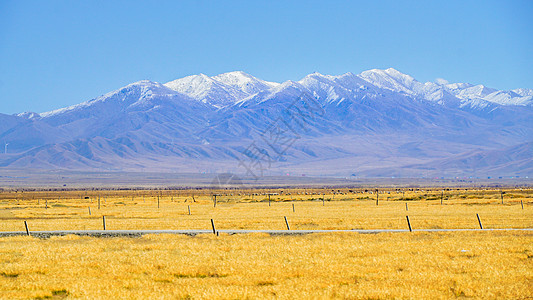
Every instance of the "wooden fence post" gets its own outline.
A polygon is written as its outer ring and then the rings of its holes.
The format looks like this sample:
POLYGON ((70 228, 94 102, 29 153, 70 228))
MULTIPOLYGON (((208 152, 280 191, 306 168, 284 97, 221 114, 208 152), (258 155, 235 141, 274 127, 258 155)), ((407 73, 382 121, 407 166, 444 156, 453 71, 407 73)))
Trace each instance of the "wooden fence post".
POLYGON ((216 197, 219 196, 217 194, 213 194, 212 196, 213 198, 213 202, 215 208, 217 203, 216 197))
POLYGON ((483 229, 483 227, 479 216, 476 212, 476 214, 480 228, 481 229, 483 229))
POLYGON ((410 217, 406 216, 407 222, 408 223, 409 231, 412 232, 412 230, 409 218, 410 217))
POLYGON ((290 227, 287 219, 285 215, 284 217, 287 228, 287 230, 290 230, 290 227))
POLYGON ((215 220, 211 219, 211 222, 213 233, 214 234, 218 233, 216 231, 216 230, 215 226, 214 221, 215 220))
POLYGON ((28 226, 27 221, 24 221, 26 232, 29 237, 30 235, 30 234, 28 226))
POLYGON ((106 230, 106 221, 105 216, 101 216, 103 217, 103 230, 106 230))

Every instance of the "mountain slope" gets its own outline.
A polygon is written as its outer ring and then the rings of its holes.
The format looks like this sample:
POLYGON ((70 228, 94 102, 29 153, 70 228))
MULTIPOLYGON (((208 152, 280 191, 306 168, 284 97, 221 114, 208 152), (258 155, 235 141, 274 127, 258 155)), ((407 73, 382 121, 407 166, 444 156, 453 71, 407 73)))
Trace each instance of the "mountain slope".
POLYGON ((532 158, 533 148, 533 142, 529 142, 498 150, 482 151, 471 151, 429 163, 420 165, 414 165, 409 167, 430 170, 438 170, 441 172, 447 172, 451 174, 461 175, 462 172, 458 172, 458 170, 468 170, 472 175, 492 176, 496 176, 504 174, 518 174, 527 176, 533 172, 533 162, 532 158), (520 169, 520 173, 515 171, 520 169))

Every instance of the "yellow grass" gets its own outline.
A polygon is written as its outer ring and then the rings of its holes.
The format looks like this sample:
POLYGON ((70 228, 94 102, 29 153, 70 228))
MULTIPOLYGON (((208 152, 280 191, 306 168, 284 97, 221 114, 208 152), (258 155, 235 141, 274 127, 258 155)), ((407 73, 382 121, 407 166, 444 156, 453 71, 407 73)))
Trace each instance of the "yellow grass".
POLYGON ((271 236, 255 234, 227 236, 202 235, 194 237, 175 235, 153 235, 140 238, 123 238, 53 237, 47 240, 28 237, 1 238, 0 296, 5 299, 57 297, 115 299, 157 299, 196 298, 200 299, 329 298, 383 299, 392 298, 435 299, 462 297, 473 297, 481 299, 513 299, 530 297, 533 292, 533 237, 531 233, 505 232, 457 232, 453 233, 404 233, 368 235, 362 234, 317 234, 301 236, 271 236))
MULTIPOLYGON (((499 231, 495 232, 401 233, 361 234, 353 233, 334 233, 297 236, 271 236, 264 234, 183 236, 179 235, 148 235, 141 238, 95 238, 71 236, 42 239, 22 236, 0 238, 0 299, 56 298, 109 299, 157 299, 196 298, 201 299, 328 298, 382 299, 395 298, 428 299, 467 297, 483 299, 517 299, 530 297, 533 293, 533 231, 499 231)), ((476 213, 480 215, 485 228, 533 228, 533 202, 531 190, 505 190, 503 206, 499 190, 461 190, 445 191, 443 205, 440 205, 441 190, 409 191, 384 190, 376 207, 374 191, 354 190, 298 190, 227 191, 134 191, 0 192, 0 231, 24 231, 23 221, 27 220, 31 230, 102 229, 101 216, 107 215, 107 229, 209 229, 211 217, 215 220, 218 229, 285 229, 283 216, 287 216, 292 229, 408 229, 404 216, 409 215, 414 228, 478 228, 476 213), (215 209, 209 195, 213 192, 222 194, 215 209), (254 195, 269 192, 277 193, 269 207, 267 195, 254 195), (96 208, 100 195, 101 209, 96 208), (157 196, 161 205, 157 209, 157 196), (188 215, 187 204, 192 214, 188 215)))

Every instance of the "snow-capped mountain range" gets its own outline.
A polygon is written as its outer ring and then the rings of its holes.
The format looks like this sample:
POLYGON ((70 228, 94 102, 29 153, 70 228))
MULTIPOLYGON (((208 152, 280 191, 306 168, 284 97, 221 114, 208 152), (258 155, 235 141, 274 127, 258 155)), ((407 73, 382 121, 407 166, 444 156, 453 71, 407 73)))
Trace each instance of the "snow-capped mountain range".
POLYGON ((533 169, 533 90, 524 88, 510 91, 501 91, 484 86, 465 83, 450 83, 444 80, 423 83, 390 67, 385 70, 374 69, 357 74, 349 73, 336 76, 313 73, 300 80, 277 83, 262 80, 240 71, 221 74, 216 76, 192 75, 163 84, 150 81, 139 81, 81 104, 43 113, 26 112, 15 115, 0 114, 0 140, 8 145, 0 154, 0 168, 59 168, 83 170, 157 170, 169 172, 224 172, 245 173, 241 163, 246 147, 260 143, 265 131, 283 117, 286 109, 303 94, 320 108, 321 113, 306 121, 304 127, 284 153, 263 170, 265 175, 298 174, 348 176, 423 176, 531 176, 533 169))

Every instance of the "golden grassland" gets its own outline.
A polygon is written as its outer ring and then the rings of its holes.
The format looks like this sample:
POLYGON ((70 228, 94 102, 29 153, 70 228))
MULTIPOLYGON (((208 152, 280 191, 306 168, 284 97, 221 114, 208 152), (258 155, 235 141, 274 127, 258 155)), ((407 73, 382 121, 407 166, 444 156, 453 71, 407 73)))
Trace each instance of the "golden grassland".
POLYGON ((193 237, 178 235, 150 235, 139 238, 95 238, 71 236, 55 237, 45 240, 28 237, 1 238, 0 296, 4 299, 61 297, 102 299, 195 298, 201 299, 324 298, 388 299, 393 298, 437 299, 441 298, 472 297, 483 299, 513 299, 530 297, 533 292, 533 237, 531 233, 517 232, 483 232, 357 234, 339 233, 298 236, 273 236, 254 234, 226 236, 200 235, 193 237))
MULTIPOLYGON (((264 234, 220 235, 204 234, 193 237, 181 235, 149 235, 139 238, 100 238, 69 236, 42 239, 24 236, 0 238, 0 295, 1 299, 63 298, 102 299, 125 298, 143 299, 148 298, 176 299, 183 298, 213 299, 304 298, 340 298, 373 299, 404 298, 429 299, 468 297, 488 299, 524 299, 533 296, 533 231, 497 231, 493 232, 413 232, 368 234, 346 233, 327 233, 296 236, 272 236, 264 234)), ((480 215, 485 228, 533 228, 533 192, 526 189, 508 189, 503 191, 503 205, 500 190, 380 190, 377 196, 375 190, 278 189, 262 190, 100 191, 60 191, 8 192, 0 193, 0 231, 23 231, 25 219, 32 230, 102 229, 102 215, 106 216, 108 229, 210 229, 210 219, 214 219, 218 229, 286 229, 283 216, 287 216, 292 229, 408 229, 404 216, 409 215, 413 228, 478 228, 476 214, 480 215), (218 194, 216 208, 212 200, 212 193, 218 194), (269 206, 267 193, 275 193, 269 206)))

